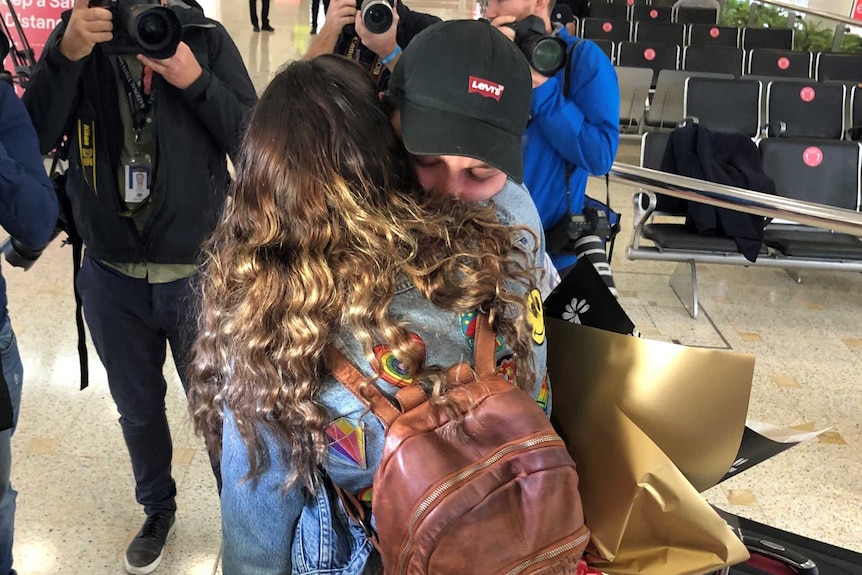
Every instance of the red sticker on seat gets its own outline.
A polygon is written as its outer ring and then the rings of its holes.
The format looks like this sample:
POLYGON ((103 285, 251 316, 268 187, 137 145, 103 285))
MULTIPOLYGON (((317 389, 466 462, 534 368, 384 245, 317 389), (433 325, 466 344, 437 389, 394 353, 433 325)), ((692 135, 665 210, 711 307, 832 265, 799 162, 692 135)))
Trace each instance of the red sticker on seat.
POLYGON ((811 146, 806 149, 803 153, 803 161, 807 166, 812 167, 816 167, 822 163, 823 159, 823 153, 820 148, 815 146, 811 146))
POLYGON ((718 38, 720 34, 720 32, 719 28, 715 27, 714 27, 710 29, 709 34, 712 38, 718 38))
POLYGON ((645 59, 649 61, 655 60, 656 54, 655 50, 651 48, 646 48, 648 49, 645 49, 643 54, 645 59))
POLYGON ((814 100, 816 95, 816 92, 814 88, 809 86, 805 86, 800 91, 800 97, 802 101, 806 102, 810 102, 814 100))
POLYGON ((607 33, 611 32, 613 28, 613 24, 610 22, 604 22, 602 26, 603 32, 607 33))
POLYGON ((659 13, 658 12, 658 11, 654 9, 649 12, 650 18, 654 19, 658 18, 659 13))
POLYGON ((790 64, 790 60, 786 57, 780 57, 777 62, 777 65, 780 69, 785 70, 789 68, 790 64))

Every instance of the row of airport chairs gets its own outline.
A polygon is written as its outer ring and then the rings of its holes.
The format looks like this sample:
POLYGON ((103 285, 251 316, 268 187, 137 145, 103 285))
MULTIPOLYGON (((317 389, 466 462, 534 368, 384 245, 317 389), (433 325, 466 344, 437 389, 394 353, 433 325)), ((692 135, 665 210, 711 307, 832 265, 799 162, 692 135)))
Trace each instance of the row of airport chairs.
MULTIPOLYGON (((859 211, 862 206, 862 190, 860 186, 860 174, 862 170, 862 152, 856 142, 822 140, 798 136, 790 138, 763 138, 757 142, 760 149, 764 172, 775 181, 777 195, 792 199, 812 202, 850 210, 859 211)), ((642 137, 641 167, 660 170, 670 132, 649 132, 642 137)), ((856 243, 859 256, 855 259, 862 259, 862 243, 856 243)))
POLYGON ((688 7, 674 8, 670 6, 659 6, 642 4, 631 6, 623 3, 593 2, 590 6, 590 18, 638 21, 647 21, 691 23, 718 24, 718 11, 710 8, 688 7))
MULTIPOLYGON (((636 192, 634 199, 634 236, 627 255, 631 260, 644 259, 687 263, 691 271, 691 294, 682 296, 692 317, 698 316, 698 298, 696 264, 701 263, 776 267, 788 270, 809 269, 862 272, 862 238, 785 221, 772 220, 764 229, 763 243, 757 261, 753 263, 744 258, 733 240, 719 235, 706 236, 697 234, 685 222, 685 208, 672 205, 644 192, 636 192), (654 216, 663 216, 659 222, 654 216), (649 240, 650 246, 641 241, 649 240)), ((763 172, 774 181, 776 196, 859 212, 862 205, 862 146, 856 142, 795 137, 791 138, 764 138, 757 141, 763 172)), ((670 132, 649 132, 643 136, 641 163, 643 167, 660 170, 670 132)))
MULTIPOLYGON (((862 128, 862 88, 854 86, 850 89, 842 83, 819 83, 801 80, 786 79, 767 81, 750 77, 734 78, 730 75, 712 74, 694 74, 683 71, 662 71, 658 85, 647 103, 646 77, 642 77, 640 86, 629 84, 625 68, 617 68, 621 89, 621 121, 625 127, 637 127, 642 132, 646 126, 672 128, 689 118, 694 118, 702 125, 714 131, 743 133, 753 138, 762 136, 834 139, 858 139, 862 128)), ((636 74, 644 70, 638 69, 627 69, 636 74)))
POLYGON ((862 54, 761 49, 744 50, 740 48, 722 47, 688 46, 683 49, 678 45, 650 42, 621 42, 617 44, 600 40, 596 42, 617 66, 646 68, 652 71, 651 87, 655 86, 660 70, 682 70, 701 72, 763 76, 774 78, 789 78, 812 79, 819 82, 842 82, 850 84, 862 82, 862 54))
POLYGON ((669 44, 738 47, 746 49, 760 48, 783 49, 789 50, 793 48, 794 30, 789 28, 761 28, 747 27, 743 28, 702 24, 689 24, 648 21, 629 22, 625 20, 613 20, 585 18, 575 25, 580 37, 593 40, 606 40, 615 42, 632 41, 655 41, 669 44))

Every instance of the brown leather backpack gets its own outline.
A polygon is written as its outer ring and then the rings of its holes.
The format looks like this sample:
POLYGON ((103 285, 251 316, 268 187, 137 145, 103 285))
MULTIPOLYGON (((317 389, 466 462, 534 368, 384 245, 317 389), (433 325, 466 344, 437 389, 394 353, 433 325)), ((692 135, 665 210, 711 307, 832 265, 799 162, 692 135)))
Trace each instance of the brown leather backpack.
POLYGON ((338 490, 349 515, 364 525, 381 554, 386 575, 503 575, 574 574, 590 536, 584 522, 575 465, 548 418, 533 398, 496 373, 494 360, 495 336, 485 315, 478 316, 475 342, 475 371, 465 364, 449 370, 449 380, 456 384, 446 394, 456 400, 464 419, 454 428, 448 413, 431 405, 421 385, 402 388, 397 395, 399 410, 372 385, 359 389, 365 377, 333 347, 329 353, 333 375, 373 411, 387 428, 382 459, 373 483, 375 496, 372 509, 377 531, 371 531, 369 519, 354 495, 338 490))

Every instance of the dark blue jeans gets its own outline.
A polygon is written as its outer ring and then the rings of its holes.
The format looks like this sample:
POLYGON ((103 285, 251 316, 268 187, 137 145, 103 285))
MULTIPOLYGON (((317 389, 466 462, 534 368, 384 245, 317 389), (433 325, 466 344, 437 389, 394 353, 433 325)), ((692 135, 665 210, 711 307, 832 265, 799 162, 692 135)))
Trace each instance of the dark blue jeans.
POLYGON ((12 552, 17 492, 12 487, 10 482, 11 462, 11 438, 17 422, 20 405, 22 388, 23 368, 15 336, 8 317, 0 324, 0 354, 2 354, 2 367, 13 410, 13 428, 0 432, 0 575, 14 575, 15 571, 11 569, 13 561, 12 552))
MULTIPOLYGON (((130 278, 85 256, 77 281, 85 317, 94 345, 107 373, 110 391, 120 415, 119 420, 130 456, 136 484, 136 498, 148 515, 157 512, 173 513, 176 509, 176 486, 171 474, 172 442, 165 410, 166 381, 162 375, 168 341, 184 389, 188 391, 187 370, 190 350, 194 339, 194 305, 189 278, 161 284, 151 284, 145 279, 130 278)), ((213 468, 220 487, 218 467, 213 468)))

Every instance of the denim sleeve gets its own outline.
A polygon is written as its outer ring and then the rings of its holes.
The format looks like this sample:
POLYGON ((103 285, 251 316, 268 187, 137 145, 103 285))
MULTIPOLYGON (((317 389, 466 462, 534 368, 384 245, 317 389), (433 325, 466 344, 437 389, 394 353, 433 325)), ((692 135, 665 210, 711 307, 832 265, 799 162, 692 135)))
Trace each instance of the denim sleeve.
POLYGON ((221 498, 223 554, 223 572, 227 575, 288 575, 292 572, 291 553, 296 525, 304 504, 304 497, 300 487, 296 487, 285 493, 281 488, 288 471, 279 458, 273 441, 268 442, 271 466, 257 481, 245 480, 249 467, 246 447, 239 433, 231 414, 226 410, 223 431, 223 451, 221 460, 223 483, 221 498))

